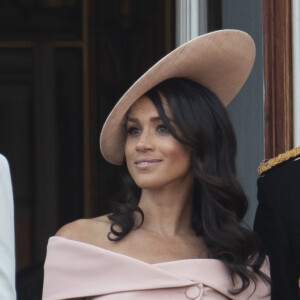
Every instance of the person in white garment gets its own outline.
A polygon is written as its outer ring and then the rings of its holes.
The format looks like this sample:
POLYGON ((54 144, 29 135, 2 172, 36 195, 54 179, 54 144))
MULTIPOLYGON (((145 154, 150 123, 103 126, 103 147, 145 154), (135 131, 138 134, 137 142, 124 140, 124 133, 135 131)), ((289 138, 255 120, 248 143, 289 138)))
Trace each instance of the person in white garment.
POLYGON ((12 187, 11 180, 10 171, 7 159, 2 155, 0 153, 0 299, 11 300, 16 299, 15 282, 15 251, 14 228, 14 209, 12 187))

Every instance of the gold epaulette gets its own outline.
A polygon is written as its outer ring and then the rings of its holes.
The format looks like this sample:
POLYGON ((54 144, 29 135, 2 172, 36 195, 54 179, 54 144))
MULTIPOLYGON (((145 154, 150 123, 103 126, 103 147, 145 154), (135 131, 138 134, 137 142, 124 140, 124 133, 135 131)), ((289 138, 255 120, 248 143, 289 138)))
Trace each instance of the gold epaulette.
POLYGON ((300 155, 300 146, 295 148, 294 148, 284 153, 280 154, 276 157, 271 159, 265 160, 261 162, 257 170, 258 175, 260 175, 265 172, 278 165, 281 164, 281 163, 291 159, 291 158, 295 158, 300 155))

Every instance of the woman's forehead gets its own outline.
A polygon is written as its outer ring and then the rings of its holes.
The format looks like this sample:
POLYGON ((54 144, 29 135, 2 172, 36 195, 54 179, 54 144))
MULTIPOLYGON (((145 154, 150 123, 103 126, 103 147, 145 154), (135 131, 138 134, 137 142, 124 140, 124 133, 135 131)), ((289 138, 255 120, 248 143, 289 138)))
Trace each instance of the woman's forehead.
MULTIPOLYGON (((127 117, 137 114, 142 114, 150 112, 154 115, 158 116, 159 114, 154 104, 149 96, 145 95, 143 95, 130 107, 127 113, 127 117)), ((167 117, 171 117, 171 113, 166 98, 160 94, 160 99, 165 113, 167 117)))
POLYGON ((152 110, 150 111, 156 111, 156 109, 153 103, 149 97, 145 95, 141 97, 130 107, 130 108, 128 112, 129 114, 142 113, 146 111, 152 110))

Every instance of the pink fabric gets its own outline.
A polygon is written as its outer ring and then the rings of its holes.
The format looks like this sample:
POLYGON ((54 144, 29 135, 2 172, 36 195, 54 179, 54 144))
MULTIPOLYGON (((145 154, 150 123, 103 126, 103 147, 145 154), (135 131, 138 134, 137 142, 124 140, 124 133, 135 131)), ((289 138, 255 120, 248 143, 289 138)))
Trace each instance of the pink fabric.
MULTIPOLYGON (((233 296, 228 293, 230 286, 230 279, 225 267, 221 261, 212 259, 192 259, 175 261, 153 264, 149 264, 133 258, 88 244, 59 237, 51 237, 48 244, 46 261, 44 269, 45 273, 44 279, 43 300, 53 300, 83 297, 90 299, 117 300, 155 300, 159 299, 168 300, 184 300, 188 299, 203 300, 217 300, 232 299, 237 300, 248 299, 270 299, 269 295, 265 297, 268 293, 268 287, 260 280, 253 295, 253 284, 241 294, 233 296)), ((262 270, 269 275, 269 267, 267 259, 262 270)))

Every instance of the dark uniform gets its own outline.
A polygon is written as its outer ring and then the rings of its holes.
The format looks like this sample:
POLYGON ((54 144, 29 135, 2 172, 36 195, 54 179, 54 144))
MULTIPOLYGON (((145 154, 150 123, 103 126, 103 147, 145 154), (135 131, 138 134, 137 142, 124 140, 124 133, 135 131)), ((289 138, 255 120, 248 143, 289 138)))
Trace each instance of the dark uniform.
POLYGON ((300 299, 299 292, 300 256, 300 146, 261 164, 258 170, 260 176, 258 180, 258 201, 259 203, 254 222, 254 229, 261 238, 265 246, 270 259, 272 289, 271 296, 271 300, 291 300, 300 299))

